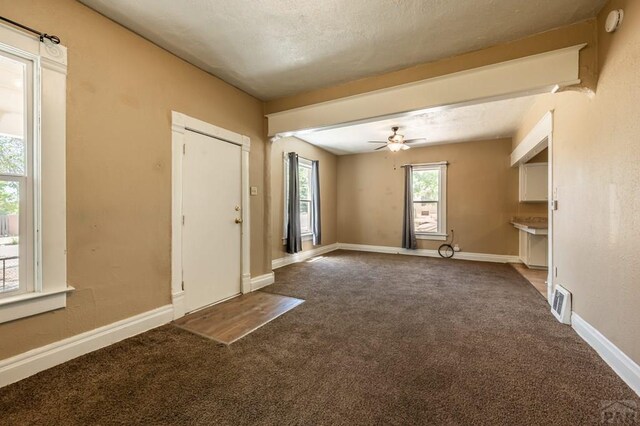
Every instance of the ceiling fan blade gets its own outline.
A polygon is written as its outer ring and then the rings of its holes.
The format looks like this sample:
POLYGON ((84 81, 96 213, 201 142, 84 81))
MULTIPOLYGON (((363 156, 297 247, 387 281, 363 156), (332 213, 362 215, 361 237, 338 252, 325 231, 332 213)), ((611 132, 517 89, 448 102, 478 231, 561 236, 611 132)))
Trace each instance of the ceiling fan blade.
POLYGON ((386 144, 383 146, 379 147, 375 149, 375 151, 380 150, 388 147, 387 146, 386 144))
POLYGON ((407 144, 415 143, 426 142, 426 139, 424 138, 417 138, 419 139, 415 139, 405 140, 404 143, 407 144))
POLYGON ((374 143, 378 144, 383 143, 385 144, 389 142, 385 141, 368 141, 368 143, 374 143))

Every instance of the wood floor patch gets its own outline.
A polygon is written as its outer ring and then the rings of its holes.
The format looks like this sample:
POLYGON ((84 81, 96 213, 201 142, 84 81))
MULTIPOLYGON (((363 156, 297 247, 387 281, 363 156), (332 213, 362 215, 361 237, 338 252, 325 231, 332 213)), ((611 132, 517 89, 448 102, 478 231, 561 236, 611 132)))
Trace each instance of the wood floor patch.
POLYGON ((228 345, 236 341, 304 302, 304 300, 260 291, 256 291, 199 311, 174 321, 175 326, 228 345))
POLYGON ((546 299, 547 295, 547 286, 546 282, 548 273, 547 270, 529 269, 526 265, 522 264, 511 264, 517 271, 537 289, 542 296, 546 299))

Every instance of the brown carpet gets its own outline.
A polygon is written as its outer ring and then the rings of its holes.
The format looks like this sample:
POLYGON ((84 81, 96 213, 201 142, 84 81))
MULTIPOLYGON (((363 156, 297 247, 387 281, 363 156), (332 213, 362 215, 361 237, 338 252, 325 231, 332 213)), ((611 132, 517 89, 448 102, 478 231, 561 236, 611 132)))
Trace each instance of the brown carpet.
POLYGON ((186 425, 255 424, 283 425, 296 424, 493 424, 580 425, 600 423, 599 407, 603 400, 634 400, 639 399, 569 327, 557 323, 534 288, 508 265, 350 252, 335 252, 316 262, 296 264, 277 270, 276 283, 267 290, 303 299, 307 302, 228 347, 171 326, 165 326, 72 361, 0 390, 0 423, 13 425, 120 424, 186 425))

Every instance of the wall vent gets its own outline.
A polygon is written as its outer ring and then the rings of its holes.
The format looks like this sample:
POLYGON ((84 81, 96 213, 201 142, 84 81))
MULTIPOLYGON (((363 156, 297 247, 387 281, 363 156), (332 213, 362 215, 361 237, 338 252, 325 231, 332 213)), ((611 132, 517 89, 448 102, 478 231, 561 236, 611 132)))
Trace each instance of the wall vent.
POLYGON ((554 316, 561 322, 565 324, 571 324, 571 292, 562 287, 556 284, 553 297, 552 309, 551 310, 554 316))

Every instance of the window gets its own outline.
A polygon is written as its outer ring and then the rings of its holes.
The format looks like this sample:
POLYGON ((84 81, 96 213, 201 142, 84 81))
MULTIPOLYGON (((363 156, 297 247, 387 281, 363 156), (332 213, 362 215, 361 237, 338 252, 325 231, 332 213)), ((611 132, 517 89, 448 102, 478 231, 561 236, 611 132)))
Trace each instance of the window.
POLYGON ((299 175, 300 201, 300 214, 301 232, 303 236, 312 234, 312 204, 311 168, 311 162, 307 160, 299 159, 299 169, 298 167, 299 175))
POLYGON ((446 164, 436 164, 438 165, 420 166, 414 166, 412 174, 412 188, 414 215, 414 227, 417 238, 428 239, 446 239, 446 164))
MULTIPOLYGON (((299 177, 300 205, 300 220, 302 237, 307 240, 312 238, 313 230, 313 211, 312 207, 313 189, 311 182, 312 164, 310 160, 299 157, 298 173, 299 177)), ((289 187, 289 183, 287 178, 288 174, 289 161, 285 153, 284 162, 284 205, 283 240, 287 239, 287 211, 289 187)))
POLYGON ((33 166, 32 119, 33 115, 32 100, 33 62, 8 52, 0 52, 0 121, 0 265, 1 271, 0 298, 28 292, 34 290, 33 251, 34 207, 33 198, 33 166))
POLYGON ((0 323, 13 320, 66 306, 66 294, 71 288, 66 285, 66 201, 65 196, 66 60, 66 48, 47 42, 43 43, 37 38, 0 24, 0 323))

